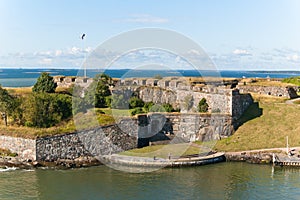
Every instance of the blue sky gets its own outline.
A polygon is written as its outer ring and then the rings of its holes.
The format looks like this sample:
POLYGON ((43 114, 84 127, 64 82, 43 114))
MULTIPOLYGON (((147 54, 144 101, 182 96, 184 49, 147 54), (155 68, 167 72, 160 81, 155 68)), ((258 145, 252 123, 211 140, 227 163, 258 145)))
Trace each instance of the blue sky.
POLYGON ((190 38, 199 44, 208 54, 219 69, 248 70, 256 70, 260 69, 269 70, 300 70, 300 1, 296 0, 207 0, 188 1, 170 0, 157 0, 95 1, 89 0, 85 1, 47 0, 43 1, 33 0, 0 0, 0 68, 17 67, 74 68, 81 66, 84 52, 89 53, 103 42, 115 35, 138 28, 155 27, 176 31, 190 38), (84 48, 79 37, 82 32, 87 34, 84 48))

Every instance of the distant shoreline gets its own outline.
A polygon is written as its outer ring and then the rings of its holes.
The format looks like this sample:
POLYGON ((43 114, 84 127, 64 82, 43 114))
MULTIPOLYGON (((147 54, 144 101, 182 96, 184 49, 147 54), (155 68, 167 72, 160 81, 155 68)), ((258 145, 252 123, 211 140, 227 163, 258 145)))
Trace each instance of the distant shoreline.
MULTIPOLYGON (((221 70, 217 71, 205 70, 202 71, 192 70, 145 70, 135 69, 131 70, 127 69, 112 69, 104 71, 104 72, 113 78, 131 78, 135 77, 146 78, 153 77, 157 75, 164 77, 177 76, 189 77, 193 77, 206 76, 228 78, 268 78, 266 77, 275 78, 287 78, 293 76, 300 76, 300 71, 268 71, 264 70, 260 71, 254 71, 246 70, 242 71, 232 70, 221 70)), ((1 86, 6 87, 28 87, 33 86, 39 76, 41 72, 49 72, 51 76, 83 76, 83 70, 77 69, 38 69, 18 69, 14 68, 12 69, 4 68, 0 70, 0 82, 1 86)), ((88 69, 87 72, 88 77, 93 77, 97 74, 103 72, 99 69, 88 69)))

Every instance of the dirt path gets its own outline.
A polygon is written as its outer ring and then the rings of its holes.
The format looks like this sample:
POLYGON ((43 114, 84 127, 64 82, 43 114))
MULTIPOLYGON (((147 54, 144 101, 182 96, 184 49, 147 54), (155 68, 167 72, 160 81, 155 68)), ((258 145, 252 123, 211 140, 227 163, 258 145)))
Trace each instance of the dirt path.
MULTIPOLYGON (((268 148, 264 149, 250 150, 246 151, 230 152, 225 152, 227 153, 234 154, 249 153, 255 153, 264 152, 279 151, 286 151, 286 147, 282 148, 268 148)), ((295 149, 296 151, 300 151, 300 147, 289 147, 289 149, 295 149)))

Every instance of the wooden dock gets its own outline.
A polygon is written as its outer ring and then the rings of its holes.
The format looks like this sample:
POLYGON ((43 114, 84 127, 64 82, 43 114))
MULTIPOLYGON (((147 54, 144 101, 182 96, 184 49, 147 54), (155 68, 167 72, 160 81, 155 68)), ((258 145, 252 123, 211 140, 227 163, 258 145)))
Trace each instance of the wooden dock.
POLYGON ((293 156, 281 155, 277 155, 276 154, 275 159, 273 163, 276 165, 281 166, 287 166, 300 167, 300 158, 297 156, 293 156))

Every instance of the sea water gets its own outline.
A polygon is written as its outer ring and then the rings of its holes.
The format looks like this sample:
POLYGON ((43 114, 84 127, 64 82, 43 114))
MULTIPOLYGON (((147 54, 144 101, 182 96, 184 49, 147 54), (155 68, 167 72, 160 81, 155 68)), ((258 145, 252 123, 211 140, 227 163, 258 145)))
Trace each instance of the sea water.
MULTIPOLYGON (((228 71, 230 70, 222 71, 212 71, 204 70, 200 71, 194 70, 140 70, 130 69, 108 70, 102 71, 104 70, 92 69, 94 70, 89 69, 91 70, 87 70, 87 75, 92 78, 97 74, 103 72, 115 78, 147 77, 153 77, 159 75, 163 77, 170 76, 183 76, 187 77, 192 76, 206 76, 221 77, 228 78, 226 77, 240 78, 244 77, 259 78, 264 78, 268 77, 273 78, 284 78, 292 76, 300 76, 300 71, 228 71)), ((56 76, 60 75, 65 76, 83 76, 83 71, 78 69, 0 69, 0 84, 5 87, 24 87, 33 86, 38 78, 42 72, 48 72, 52 76, 56 76)))
POLYGON ((300 168, 289 168, 273 167, 270 165, 259 165, 243 163, 231 163, 230 162, 203 166, 184 168, 174 168, 162 169, 149 173, 128 173, 111 169, 105 166, 66 170, 62 170, 40 169, 27 171, 19 170, 0 172, 0 200, 25 199, 31 200, 36 199, 71 199, 75 200, 84 199, 94 200, 109 199, 131 199, 135 200, 158 199, 172 199, 176 200, 189 199, 273 199, 300 199, 300 168))

